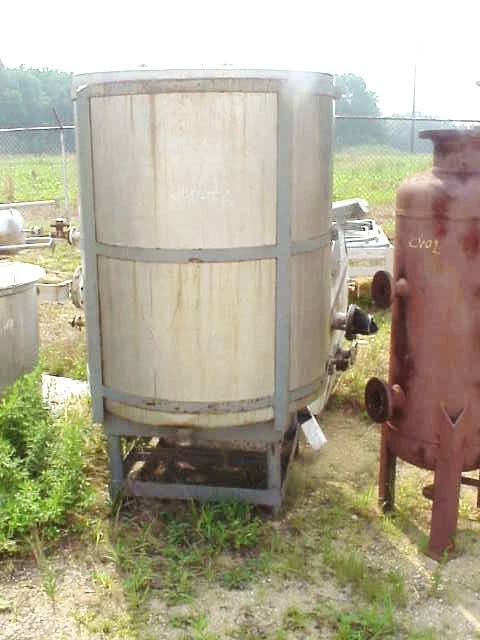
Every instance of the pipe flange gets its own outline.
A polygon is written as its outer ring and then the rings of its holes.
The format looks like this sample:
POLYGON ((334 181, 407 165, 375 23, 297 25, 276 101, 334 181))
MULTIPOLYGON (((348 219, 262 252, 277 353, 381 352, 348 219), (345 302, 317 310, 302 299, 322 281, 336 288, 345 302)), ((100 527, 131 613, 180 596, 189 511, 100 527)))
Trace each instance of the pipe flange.
POLYGON ((372 281, 371 292, 372 298, 377 308, 382 309, 387 309, 391 306, 393 291, 393 283, 391 275, 386 271, 379 270, 375 274, 372 281))

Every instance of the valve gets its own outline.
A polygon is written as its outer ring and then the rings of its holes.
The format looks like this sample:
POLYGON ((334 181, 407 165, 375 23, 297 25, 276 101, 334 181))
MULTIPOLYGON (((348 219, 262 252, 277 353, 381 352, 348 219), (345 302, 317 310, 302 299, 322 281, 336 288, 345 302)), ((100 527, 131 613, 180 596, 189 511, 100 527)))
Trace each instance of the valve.
POLYGON ((345 336, 347 340, 354 340, 357 334, 366 335, 372 335, 377 333, 378 327, 375 322, 373 316, 364 312, 359 306, 351 304, 346 313, 335 313, 333 319, 331 326, 334 329, 345 331, 345 336))

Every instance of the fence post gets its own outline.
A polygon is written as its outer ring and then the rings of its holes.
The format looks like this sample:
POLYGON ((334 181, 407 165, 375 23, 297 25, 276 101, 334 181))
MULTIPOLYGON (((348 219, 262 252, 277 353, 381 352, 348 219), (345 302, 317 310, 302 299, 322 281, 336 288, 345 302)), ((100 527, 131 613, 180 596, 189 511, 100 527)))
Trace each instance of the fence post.
POLYGON ((415 128, 416 106, 416 87, 417 65, 415 57, 413 80, 412 105, 412 115, 411 128, 410 149, 410 153, 414 154, 415 146, 415 128))
POLYGON ((62 123, 54 107, 53 111, 59 127, 60 141, 61 152, 62 160, 63 182, 64 192, 64 202, 65 214, 68 220, 70 218, 69 200, 68 187, 68 182, 66 161, 66 157, 64 135, 64 128, 62 123))

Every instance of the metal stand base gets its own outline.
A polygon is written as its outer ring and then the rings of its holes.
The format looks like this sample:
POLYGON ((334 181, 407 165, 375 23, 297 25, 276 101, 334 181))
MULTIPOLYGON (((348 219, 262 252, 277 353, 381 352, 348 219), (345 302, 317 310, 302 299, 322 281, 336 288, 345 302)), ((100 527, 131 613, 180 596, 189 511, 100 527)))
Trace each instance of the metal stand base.
MULTIPOLYGON (((472 441, 470 431, 472 423, 468 407, 455 417, 449 416, 444 407, 439 405, 439 443, 436 464, 434 471, 434 482, 423 489, 423 495, 432 501, 432 514, 428 547, 426 553, 435 560, 440 560, 453 557, 455 553, 455 538, 457 530, 460 488, 462 484, 473 486, 477 489, 477 507, 479 503, 480 489, 480 480, 462 476, 464 464, 466 443, 472 441)), ((379 502, 385 513, 392 512, 394 508, 396 464, 396 457, 389 447, 389 427, 385 424, 382 428, 381 455, 379 481, 379 502)))
POLYGON ((277 512, 281 507, 289 466, 298 446, 298 425, 295 415, 288 429, 282 434, 274 430, 272 424, 221 430, 217 434, 210 430, 163 429, 129 423, 107 414, 104 427, 107 434, 111 477, 110 492, 112 500, 117 500, 121 495, 152 498, 209 501, 226 500, 239 500, 243 502, 267 506, 277 512), (232 436, 227 440, 229 431, 232 436))

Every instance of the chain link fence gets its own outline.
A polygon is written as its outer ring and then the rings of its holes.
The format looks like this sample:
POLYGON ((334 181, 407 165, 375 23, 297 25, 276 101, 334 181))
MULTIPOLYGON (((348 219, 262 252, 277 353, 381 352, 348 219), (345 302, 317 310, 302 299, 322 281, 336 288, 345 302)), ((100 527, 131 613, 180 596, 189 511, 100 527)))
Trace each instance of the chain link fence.
POLYGON ((72 209, 76 209, 78 198, 77 171, 75 153, 75 134, 73 126, 56 126, 54 127, 43 127, 0 129, 0 205, 10 203, 43 202, 45 205, 55 203, 61 214, 69 217, 72 209))
POLYGON ((431 141, 419 138, 420 131, 445 129, 468 130, 480 128, 480 120, 441 120, 426 118, 400 118, 349 116, 335 116, 334 199, 338 200, 359 197, 366 199, 372 207, 392 206, 398 186, 404 179, 432 167, 432 153, 433 147, 431 141))
MULTIPOLYGON (((334 199, 339 200, 361 197, 367 200, 373 208, 393 204, 398 185, 407 177, 429 168, 432 164, 432 142, 418 138, 420 131, 435 129, 469 129, 480 127, 480 121, 450 120, 348 116, 337 116, 335 120, 334 199)), ((76 210, 78 201, 78 191, 74 127, 70 126, 0 129, 0 204, 39 201, 55 201, 66 217, 76 210)))

